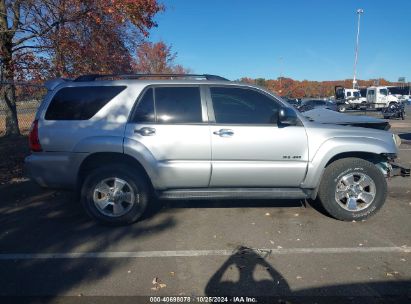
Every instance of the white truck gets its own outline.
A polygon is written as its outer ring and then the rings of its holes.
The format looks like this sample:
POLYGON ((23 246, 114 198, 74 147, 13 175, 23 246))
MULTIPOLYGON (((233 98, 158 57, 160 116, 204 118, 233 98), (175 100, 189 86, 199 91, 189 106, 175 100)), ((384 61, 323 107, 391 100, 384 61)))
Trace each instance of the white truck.
POLYGON ((360 91, 361 90, 355 89, 350 89, 344 88, 341 86, 336 86, 335 89, 336 100, 337 102, 339 112, 345 112, 345 110, 350 109, 359 109, 363 107, 366 107, 367 102, 366 98, 361 96, 360 91))
POLYGON ((368 88, 367 87, 366 99, 371 109, 380 109, 388 107, 394 104, 399 103, 399 98, 391 94, 388 87, 386 86, 373 86, 368 88))

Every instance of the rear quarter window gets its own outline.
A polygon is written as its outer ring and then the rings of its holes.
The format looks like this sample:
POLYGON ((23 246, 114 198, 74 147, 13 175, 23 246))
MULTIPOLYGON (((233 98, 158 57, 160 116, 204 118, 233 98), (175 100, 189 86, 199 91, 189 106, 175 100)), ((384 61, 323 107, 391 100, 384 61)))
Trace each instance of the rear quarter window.
POLYGON ((47 110, 45 116, 45 120, 87 120, 94 116, 95 114, 111 100, 126 88, 126 86, 91 86, 89 87, 68 87, 60 89, 53 97, 47 110))

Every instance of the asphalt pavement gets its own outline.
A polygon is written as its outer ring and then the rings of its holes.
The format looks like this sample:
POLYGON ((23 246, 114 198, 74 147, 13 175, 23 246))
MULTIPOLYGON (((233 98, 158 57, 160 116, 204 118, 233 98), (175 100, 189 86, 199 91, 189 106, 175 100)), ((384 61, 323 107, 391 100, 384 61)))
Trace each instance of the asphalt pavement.
MULTIPOLYGON (((0 296, 47 296, 45 301, 61 303, 65 300, 82 299, 89 301, 96 299, 88 296, 212 296, 233 295, 290 297, 290 303, 301 303, 319 296, 323 302, 354 301, 359 298, 362 303, 411 302, 411 220, 411 178, 396 177, 388 181, 389 191, 387 203, 378 214, 364 222, 343 222, 330 218, 315 203, 296 200, 197 201, 156 202, 141 221, 128 227, 105 227, 96 224, 85 215, 79 204, 70 192, 43 190, 29 181, 0 186, 0 296)), ((400 148, 399 161, 411 165, 411 115, 404 121, 392 121, 393 130, 402 137, 403 143, 400 148)), ((118 298, 104 297, 98 299, 106 302, 118 298)), ((17 299, 5 298, 5 302, 17 299)), ((32 298, 22 298, 27 302, 32 298)))

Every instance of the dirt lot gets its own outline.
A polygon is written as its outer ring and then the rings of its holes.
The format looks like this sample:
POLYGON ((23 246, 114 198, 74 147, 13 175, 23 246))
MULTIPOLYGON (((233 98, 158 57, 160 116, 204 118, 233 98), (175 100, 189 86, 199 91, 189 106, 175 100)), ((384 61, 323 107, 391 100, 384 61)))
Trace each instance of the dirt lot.
MULTIPOLYGON (((43 190, 31 182, 21 178, 21 161, 27 152, 25 137, 10 141, 0 139, 0 178, 3 183, 0 187, 0 296, 24 295, 29 296, 47 296, 43 301, 60 303, 64 302, 95 301, 111 303, 120 301, 113 297, 92 298, 96 296, 125 296, 148 295, 152 296, 245 295, 255 296, 274 295, 291 303, 387 303, 411 303, 411 244, 410 240, 411 222, 411 179, 395 178, 389 181, 388 201, 379 214, 365 222, 339 222, 325 215, 318 206, 292 200, 260 201, 195 201, 156 202, 141 221, 132 226, 113 228, 99 226, 85 216, 79 203, 70 192, 43 190)), ((403 138, 399 156, 401 162, 411 164, 411 114, 406 121, 393 121, 393 130, 403 138)), ((148 298, 133 298, 121 298, 132 303, 149 302, 148 298)), ((22 298, 27 302, 34 298, 22 298)))
MULTIPOLYGON (((19 113, 18 115, 19 127, 22 134, 28 134, 30 128, 35 116, 35 112, 30 112, 32 113, 19 113)), ((5 117, 4 115, 0 115, 0 136, 4 136, 6 128, 5 127, 5 117)))
POLYGON ((29 155, 28 140, 27 136, 21 136, 17 138, 10 138, 0 137, 0 185, 9 183, 13 183, 21 181, 23 174, 23 165, 25 156, 29 155))

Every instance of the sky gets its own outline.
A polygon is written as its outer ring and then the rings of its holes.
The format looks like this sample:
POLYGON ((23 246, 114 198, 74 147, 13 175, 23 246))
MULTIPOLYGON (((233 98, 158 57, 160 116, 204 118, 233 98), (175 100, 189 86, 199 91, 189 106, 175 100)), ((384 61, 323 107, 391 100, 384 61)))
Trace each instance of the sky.
POLYGON ((411 0, 393 0, 389 1, 377 0, 197 0, 159 0, 166 6, 166 10, 157 16, 158 27, 151 31, 150 40, 155 41, 161 40, 172 45, 173 51, 177 52, 177 62, 197 73, 217 74, 233 80, 244 77, 273 79, 282 76, 300 80, 331 80, 350 79, 353 75, 355 40, 357 29, 357 8, 365 9, 361 18, 360 43, 357 70, 357 79, 384 78, 394 82, 400 77, 405 77, 411 82, 411 0))

